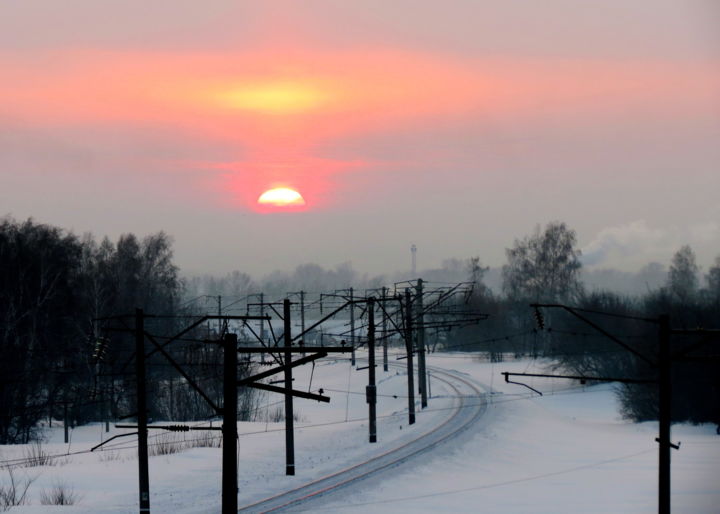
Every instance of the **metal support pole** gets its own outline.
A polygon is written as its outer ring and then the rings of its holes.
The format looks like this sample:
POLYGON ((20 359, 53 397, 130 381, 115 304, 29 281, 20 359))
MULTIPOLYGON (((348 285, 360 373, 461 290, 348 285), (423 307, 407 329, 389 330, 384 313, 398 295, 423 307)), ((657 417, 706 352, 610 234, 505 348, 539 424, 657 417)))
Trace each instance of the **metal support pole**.
POLYGON ((384 309, 387 290, 387 287, 382 287, 383 313, 382 327, 383 345, 383 369, 386 373, 388 370, 388 348, 387 325, 387 314, 385 309, 384 309))
POLYGON ((237 441, 238 437, 237 426, 237 368, 238 364, 237 345, 237 334, 226 334, 223 340, 223 369, 224 373, 223 388, 223 423, 222 428, 223 440, 222 463, 222 514, 235 514, 238 508, 237 455, 237 441))
MULTIPOLYGON (((350 303, 350 341, 352 350, 351 353, 351 366, 356 366, 355 345, 355 330, 354 307, 354 303, 350 303)), ((352 302, 354 300, 353 287, 349 288, 350 301, 352 302)))
MULTIPOLYGON (((300 301, 301 321, 301 334, 305 334, 305 292, 301 290, 300 293, 300 301)), ((305 357, 305 353, 303 351, 302 357, 305 357)), ((303 338, 304 340, 304 335, 303 338)))
POLYGON ((366 394, 366 398, 369 409, 369 442, 373 443, 377 442, 376 414, 376 401, 377 397, 375 379, 375 322, 374 317, 375 303, 375 299, 371 297, 367 300, 368 322, 368 384, 366 394))
POLYGON ((285 299, 283 303, 284 319, 284 361, 285 369, 284 373, 285 385, 285 425, 286 447, 286 475, 295 475, 294 452, 294 432, 292 384, 292 370, 291 365, 292 353, 289 351, 291 346, 291 322, 290 303, 289 299, 285 299))
POLYGON ((111 413, 111 405, 109 395, 106 387, 102 387, 101 392, 102 390, 102 401, 103 407, 105 411, 105 432, 108 433, 109 429, 111 413))
MULTIPOLYGON (((261 344, 264 345, 265 341, 265 321, 261 319, 260 324, 260 336, 261 344)), ((259 293, 260 301, 260 316, 264 316, 265 309, 264 302, 264 293, 259 293)), ((264 352, 261 356, 261 364, 265 364, 266 360, 264 352)))
POLYGON ((138 308, 135 315, 135 337, 137 396, 138 450, 139 482, 139 513, 144 514, 150 512, 149 487, 147 424, 146 383, 145 354, 144 317, 143 310, 138 308))
POLYGON ((421 408, 427 407, 427 386, 425 356, 425 333, 423 307, 423 280, 418 278, 416 289, 416 298, 417 320, 418 324, 417 329, 418 365, 418 372, 419 392, 421 396, 421 408))
POLYGON ((659 320, 659 435, 658 439, 659 445, 659 497, 658 510, 659 514, 670 514, 671 510, 671 452, 671 396, 672 392, 670 346, 670 324, 668 315, 660 315, 659 320))
MULTIPOLYGON (((260 316, 265 316, 264 294, 265 293, 261 293, 259 294, 260 300, 260 316)), ((261 323, 260 328, 260 338, 263 342, 264 344, 265 340, 265 320, 261 320, 260 323, 261 323)))
POLYGON ((412 316, 411 312, 412 308, 410 288, 405 289, 405 305, 406 327, 406 333, 405 337, 407 358, 408 392, 409 424, 415 424, 415 419, 414 385, 413 356, 413 352, 412 337, 413 333, 412 324, 412 316))
POLYGON ((222 315, 222 296, 218 294, 217 298, 218 308, 218 337, 219 339, 221 332, 222 334, 222 319, 220 318, 222 315))
POLYGON ((63 403, 64 425, 64 442, 66 445, 69 441, 69 424, 68 407, 68 403, 66 399, 63 403))

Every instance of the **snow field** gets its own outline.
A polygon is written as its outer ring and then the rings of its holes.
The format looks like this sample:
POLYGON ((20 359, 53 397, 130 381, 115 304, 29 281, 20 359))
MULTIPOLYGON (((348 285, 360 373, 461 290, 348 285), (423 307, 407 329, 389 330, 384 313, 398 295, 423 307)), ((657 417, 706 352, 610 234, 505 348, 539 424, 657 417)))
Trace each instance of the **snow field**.
MULTIPOLYGON (((330 404, 295 398, 295 454, 296 476, 285 477, 285 422, 239 422, 239 505, 246 505, 336 471, 416 437, 432 425, 440 424, 448 415, 448 410, 417 414, 418 422, 412 426, 407 425, 407 384, 403 361, 396 361, 403 366, 383 373, 381 360, 376 370, 378 388, 377 423, 378 444, 368 444, 367 406, 364 393, 368 371, 350 369, 349 357, 319 360, 313 372, 311 364, 294 369, 295 388, 317 391, 321 386, 331 399, 330 404)), ((61 481, 77 493, 81 500, 75 505, 62 507, 63 512, 91 512, 124 513, 137 511, 137 481, 136 436, 113 440, 103 452, 75 454, 58 460, 59 465, 17 469, 16 475, 37 477, 30 489, 30 505, 14 508, 12 512, 25 513, 46 512, 59 507, 39 506, 40 492, 61 481)), ((151 457, 149 461, 152 512, 194 513, 219 512, 221 497, 221 448, 193 448, 176 454, 151 457)), ((63 454, 86 450, 116 434, 130 431, 113 428, 106 434, 101 423, 71 429, 70 445, 63 444, 63 428, 58 426, 45 431, 47 441, 42 449, 50 454, 63 454)), ((169 433, 152 429, 149 434, 150 446, 166 436, 180 442, 199 437, 205 432, 169 433)), ((0 446, 2 460, 23 457, 24 446, 0 446)), ((283 404, 283 396, 268 392, 260 406, 271 411, 283 404)), ((449 409, 454 399, 437 399, 437 404, 449 409)), ((433 386, 439 394, 446 393, 442 383, 438 381, 433 386)), ((358 366, 366 365, 362 352, 358 352, 358 366)), ((219 432, 209 432, 219 438, 219 432)))
MULTIPOLYGON (((620 419, 612 385, 579 386, 575 381, 512 377, 546 393, 542 398, 521 386, 505 383, 501 371, 539 372, 543 363, 530 362, 480 363, 471 355, 435 355, 427 359, 430 365, 467 373, 483 383, 493 385, 492 406, 461 445, 440 448, 428 459, 413 468, 383 479, 373 487, 356 490, 341 503, 329 503, 317 511, 350 512, 408 512, 615 513, 649 513, 657 511, 657 423, 634 424, 620 419)), ((718 513, 720 502, 720 439, 712 426, 682 426, 673 426, 673 441, 682 441, 681 450, 672 454, 672 500, 674 512, 718 513)))
MULTIPOLYGON (((657 512, 657 423, 632 424, 619 418, 612 384, 581 386, 572 381, 529 378, 524 382, 546 393, 541 397, 521 386, 504 382, 501 371, 541 371, 544 363, 529 361, 487 363, 470 354, 429 354, 428 366, 455 370, 493 388, 488 412, 463 435, 408 462, 342 491, 342 502, 332 498, 304 507, 311 512, 383 512, 636 513, 657 512)), ((330 405, 296 398, 296 477, 285 477, 284 423, 239 422, 239 505, 246 505, 323 476, 414 438, 450 415, 454 392, 432 378, 429 408, 418 412, 416 425, 407 426, 405 360, 397 361, 393 350, 391 363, 401 365, 385 373, 378 358, 378 444, 368 444, 367 409, 364 393, 368 372, 350 369, 348 357, 323 359, 315 365, 296 368, 294 388, 317 391, 321 386, 331 398, 330 405)), ((82 453, 60 460, 58 465, 15 470, 16 477, 36 476, 29 493, 30 504, 10 511, 25 514, 45 512, 90 513, 137 513, 137 465, 134 436, 109 442, 111 449, 98 453, 82 453), (61 507, 39 505, 40 492, 61 481, 81 496, 77 505, 61 507)), ((217 448, 194 448, 174 454, 149 458, 152 512, 176 514, 211 513, 220 511, 221 450, 217 448)), ((672 453, 673 507, 675 512, 720 513, 720 439, 712 426, 682 426, 673 426, 672 440, 682 442, 680 450, 672 453)), ((44 449, 53 455, 86 450, 120 431, 114 428, 106 435, 100 423, 73 429, 71 445, 64 445, 62 427, 47 430, 44 449)), ((23 446, 0 446, 0 460, 23 456, 23 446)), ((260 405, 269 409, 282 404, 282 396, 270 393, 260 405)), ((179 440, 199 437, 198 431, 171 435, 179 440)), ((151 445, 162 434, 151 431, 151 445)), ((359 366, 365 365, 362 352, 358 352, 359 366)))

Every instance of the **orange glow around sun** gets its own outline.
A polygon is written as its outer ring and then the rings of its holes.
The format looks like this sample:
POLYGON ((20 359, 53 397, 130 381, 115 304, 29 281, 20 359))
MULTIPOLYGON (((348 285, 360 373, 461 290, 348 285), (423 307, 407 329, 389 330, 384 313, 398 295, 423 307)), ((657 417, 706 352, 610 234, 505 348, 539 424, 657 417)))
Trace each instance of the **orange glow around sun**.
POLYGON ((360 181, 358 173, 377 165, 378 154, 400 168, 403 152, 387 153, 395 134, 484 120, 492 126, 512 123, 529 126, 546 121, 576 123, 583 119, 646 119, 653 115, 705 113, 709 100, 715 105, 720 74, 702 64, 687 65, 681 74, 674 63, 593 60, 491 58, 470 59, 418 51, 369 48, 354 51, 273 46, 240 53, 183 53, 63 49, 49 54, 53 66, 34 68, 0 49, 0 96, 3 100, 2 115, 31 125, 50 128, 94 126, 159 127, 180 137, 226 145, 239 150, 221 161, 191 161, 186 165, 215 172, 194 180, 217 193, 225 206, 263 212, 314 210, 348 203, 350 196, 338 193, 339 175, 353 174, 353 185, 360 181), (371 158, 361 153, 369 147, 371 158))
POLYGON ((265 206, 279 207, 283 208, 292 207, 300 207, 305 206, 305 201, 300 193, 291 188, 283 187, 266 190, 258 199, 258 204, 265 206))

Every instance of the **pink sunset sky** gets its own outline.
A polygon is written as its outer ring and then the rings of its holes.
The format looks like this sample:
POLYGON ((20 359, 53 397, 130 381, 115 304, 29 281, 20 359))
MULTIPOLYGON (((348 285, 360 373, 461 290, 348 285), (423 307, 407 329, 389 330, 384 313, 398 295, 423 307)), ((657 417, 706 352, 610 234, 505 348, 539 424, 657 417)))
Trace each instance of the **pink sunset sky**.
POLYGON ((652 259, 666 263, 681 244, 691 244, 706 267, 720 250, 720 5, 712 0, 554 1, 284 1, 128 1, 111 4, 87 0, 56 2, 25 0, 0 4, 0 214, 36 220, 99 236, 166 231, 175 237, 176 260, 185 271, 223 273, 234 268, 257 275, 311 261, 327 266, 349 261, 360 271, 389 272, 408 268, 410 244, 418 245, 418 268, 437 267, 444 258, 479 256, 486 265, 502 265, 505 248, 540 224, 560 219, 576 229, 589 265, 633 270, 652 259), (304 206, 287 210, 257 206, 258 196, 271 187, 291 187, 304 195, 304 206))

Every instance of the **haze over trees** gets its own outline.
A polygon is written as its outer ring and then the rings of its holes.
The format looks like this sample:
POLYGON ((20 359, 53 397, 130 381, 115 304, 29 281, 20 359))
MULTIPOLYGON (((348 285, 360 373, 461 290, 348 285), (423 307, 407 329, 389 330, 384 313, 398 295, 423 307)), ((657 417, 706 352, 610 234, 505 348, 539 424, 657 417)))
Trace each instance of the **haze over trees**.
POLYGON ((361 290, 383 286, 386 277, 361 274, 354 270, 351 263, 345 262, 330 269, 326 269, 316 263, 307 263, 299 265, 291 272, 277 270, 257 280, 246 273, 237 270, 220 277, 209 275, 202 275, 190 277, 185 280, 185 297, 190 298, 201 295, 226 296, 236 298, 262 292, 270 297, 281 297, 292 291, 303 291, 316 293, 323 292, 331 292, 336 289, 346 288, 351 286, 361 290))
MULTIPOLYGON (((534 318, 529 303, 558 303, 582 309, 585 317, 624 342, 652 362, 657 362, 658 333, 657 325, 636 319, 656 319, 661 314, 669 314, 675 329, 720 328, 719 292, 720 280, 720 255, 705 276, 705 288, 700 285, 700 272, 693 250, 686 244, 674 254, 664 283, 640 295, 628 296, 597 288, 590 291, 583 288, 578 278, 581 268, 574 233, 563 224, 552 223, 543 231, 537 226, 533 234, 515 242, 514 247, 507 250, 508 263, 503 269, 503 295, 481 294, 471 300, 472 309, 491 315, 487 322, 457 332, 463 342, 458 349, 486 351, 494 361, 509 353, 547 358, 551 368, 567 371, 575 375, 605 377, 622 377, 655 380, 657 369, 582 321, 559 309, 542 309, 542 327, 534 318)), ((696 347, 697 336, 673 336, 673 351, 694 347, 691 358, 673 362, 673 420, 680 421, 720 423, 720 363, 717 358, 717 343, 696 347)), ((617 389, 625 417, 638 421, 657 419, 657 388, 653 385, 624 384, 617 389)), ((658 272, 657 265, 645 272, 658 272)))
MULTIPOLYGON (((214 306, 190 301, 210 295, 235 300, 262 292, 273 300, 301 290, 317 294, 353 286, 358 296, 400 280, 416 279, 406 272, 382 277, 357 273, 348 262, 329 269, 311 263, 299 265, 291 272, 278 271, 258 280, 239 270, 219 277, 208 275, 183 279, 173 260, 172 239, 162 231, 139 239, 135 234, 124 234, 115 242, 76 235, 48 225, 5 218, 0 221, 0 444, 32 441, 39 424, 62 418, 66 404, 71 424, 127 415, 134 407, 134 378, 127 368, 132 359, 132 336, 128 334, 104 335, 95 319, 118 314, 132 314, 137 307, 159 314, 192 314, 215 312, 214 306)), ((489 317, 475 326, 428 335, 428 342, 439 349, 484 352, 495 361, 512 355, 547 358, 549 365, 587 376, 653 377, 656 370, 578 320, 559 311, 544 313, 544 326, 539 328, 528 303, 562 303, 593 311, 652 318, 667 312, 676 328, 720 328, 720 254, 704 275, 690 246, 682 246, 672 257, 667 274, 658 263, 651 263, 634 276, 645 283, 644 294, 629 296, 596 286, 585 287, 576 233, 563 222, 553 222, 516 241, 506 252, 507 262, 500 273, 483 265, 479 257, 446 260, 441 268, 420 274, 426 280, 469 281, 474 285, 464 307, 489 317), (490 287, 488 282, 502 278, 501 287, 490 287)), ((674 363, 674 418, 678 421, 720 421, 720 372, 716 350, 711 344, 694 352, 694 361, 674 363)), ((155 419, 205 419, 214 413, 162 359, 149 359, 149 410, 155 419)), ((191 373, 212 398, 223 395, 217 375, 223 359, 220 351, 213 346, 179 342, 171 347, 179 361, 192 364, 191 373)), ((617 317, 587 316, 641 353, 654 358, 657 350, 657 327, 617 317)), ((655 419, 656 390, 643 384, 619 388, 624 414, 634 420, 655 419)), ((177 320, 159 319, 152 322, 152 330, 168 334, 177 328, 177 320)), ((241 394, 241 416, 250 416, 254 408, 254 396, 241 394)), ((197 337, 219 336, 217 330, 208 326, 197 337)), ((679 347, 693 344, 689 337, 672 340, 679 347)))

